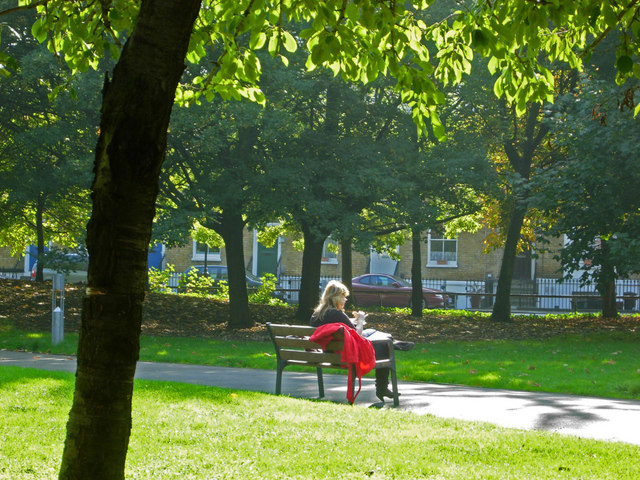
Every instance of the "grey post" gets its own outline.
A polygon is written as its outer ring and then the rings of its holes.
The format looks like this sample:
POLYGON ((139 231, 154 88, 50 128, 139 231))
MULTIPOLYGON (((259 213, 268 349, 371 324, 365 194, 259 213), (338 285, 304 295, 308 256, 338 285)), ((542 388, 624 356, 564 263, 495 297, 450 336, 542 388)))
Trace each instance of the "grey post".
POLYGON ((64 338, 64 295, 65 291, 64 284, 64 274, 54 274, 52 281, 53 286, 52 291, 52 345, 56 345, 62 342, 64 338))

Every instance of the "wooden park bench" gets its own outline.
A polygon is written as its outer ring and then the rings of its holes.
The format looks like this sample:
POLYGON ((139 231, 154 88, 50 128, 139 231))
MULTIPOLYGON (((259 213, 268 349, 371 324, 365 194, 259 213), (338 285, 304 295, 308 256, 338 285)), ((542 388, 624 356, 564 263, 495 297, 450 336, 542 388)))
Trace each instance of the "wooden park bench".
MULTIPOLYGON (((319 345, 308 339, 314 332, 316 327, 308 326, 266 323, 266 326, 274 345, 277 357, 276 395, 281 395, 282 374, 285 367, 292 365, 316 368, 320 398, 324 397, 324 386, 322 370, 326 368, 341 369, 352 368, 352 375, 354 391, 356 379, 355 365, 346 365, 341 362, 341 354, 336 352, 340 352, 343 348, 342 328, 336 332, 334 340, 328 344, 325 350, 319 345)), ((399 405, 394 349, 392 339, 386 340, 375 340, 388 343, 389 359, 376 359, 375 368, 389 368, 394 395, 394 407, 399 405)))

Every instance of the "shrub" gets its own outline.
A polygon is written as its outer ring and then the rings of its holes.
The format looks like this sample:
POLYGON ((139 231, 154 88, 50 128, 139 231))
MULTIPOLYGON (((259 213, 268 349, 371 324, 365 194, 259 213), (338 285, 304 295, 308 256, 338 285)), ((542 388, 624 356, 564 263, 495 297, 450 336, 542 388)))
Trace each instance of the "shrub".
POLYGON ((260 304, 276 305, 287 306, 286 302, 274 297, 277 282, 277 278, 272 274, 266 273, 260 278, 262 283, 260 287, 248 297, 250 302, 260 304))
POLYGON ((172 293, 172 289, 169 285, 169 280, 175 272, 174 265, 168 264, 164 271, 153 267, 149 269, 148 277, 149 291, 155 293, 172 293))

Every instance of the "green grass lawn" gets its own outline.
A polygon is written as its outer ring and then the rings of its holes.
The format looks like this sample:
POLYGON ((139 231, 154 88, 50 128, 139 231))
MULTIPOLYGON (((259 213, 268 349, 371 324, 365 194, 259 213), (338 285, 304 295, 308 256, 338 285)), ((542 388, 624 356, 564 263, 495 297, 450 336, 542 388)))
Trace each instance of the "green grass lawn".
MULTIPOLYGON (((640 399, 640 332, 626 333, 612 332, 608 333, 558 337, 554 339, 518 341, 504 340, 476 342, 437 342, 417 345, 411 352, 397 352, 398 373, 401 380, 460 384, 486 387, 576 394, 617 398, 640 399)), ((140 360, 266 369, 275 369, 276 361, 271 342, 235 342, 201 338, 142 336, 141 342, 140 360)), ((29 333, 16 331, 9 327, 0 327, 0 348, 31 351, 72 354, 76 352, 77 334, 67 334, 63 343, 51 348, 50 335, 46 333, 29 333)))
MULTIPOLYGON (((368 479, 561 479, 628 480, 640 478, 640 447, 568 437, 555 434, 504 429, 485 424, 441 419, 389 409, 380 410, 263 394, 164 382, 136 381, 133 410, 133 426, 125 477, 132 479, 368 479)), ((65 426, 73 392, 73 375, 12 367, 1 367, 0 376, 0 479, 23 480, 56 479, 65 433, 65 426)))

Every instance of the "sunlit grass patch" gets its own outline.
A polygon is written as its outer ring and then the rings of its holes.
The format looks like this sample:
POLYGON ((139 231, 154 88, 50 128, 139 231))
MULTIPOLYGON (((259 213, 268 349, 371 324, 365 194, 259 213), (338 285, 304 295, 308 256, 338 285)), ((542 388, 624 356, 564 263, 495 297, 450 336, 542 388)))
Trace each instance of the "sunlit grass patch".
MULTIPOLYGON (((136 381, 133 403, 133 426, 125 476, 134 479, 272 479, 363 478, 385 479, 400 478, 465 479, 564 479, 568 478, 625 480, 640 478, 639 447, 559 436, 554 434, 503 429, 486 424, 438 419, 390 409, 382 410, 184 384, 144 381, 136 381)), ((46 372, 0 366, 0 477, 15 480, 56 478, 65 434, 65 426, 73 392, 72 374, 46 372)))

